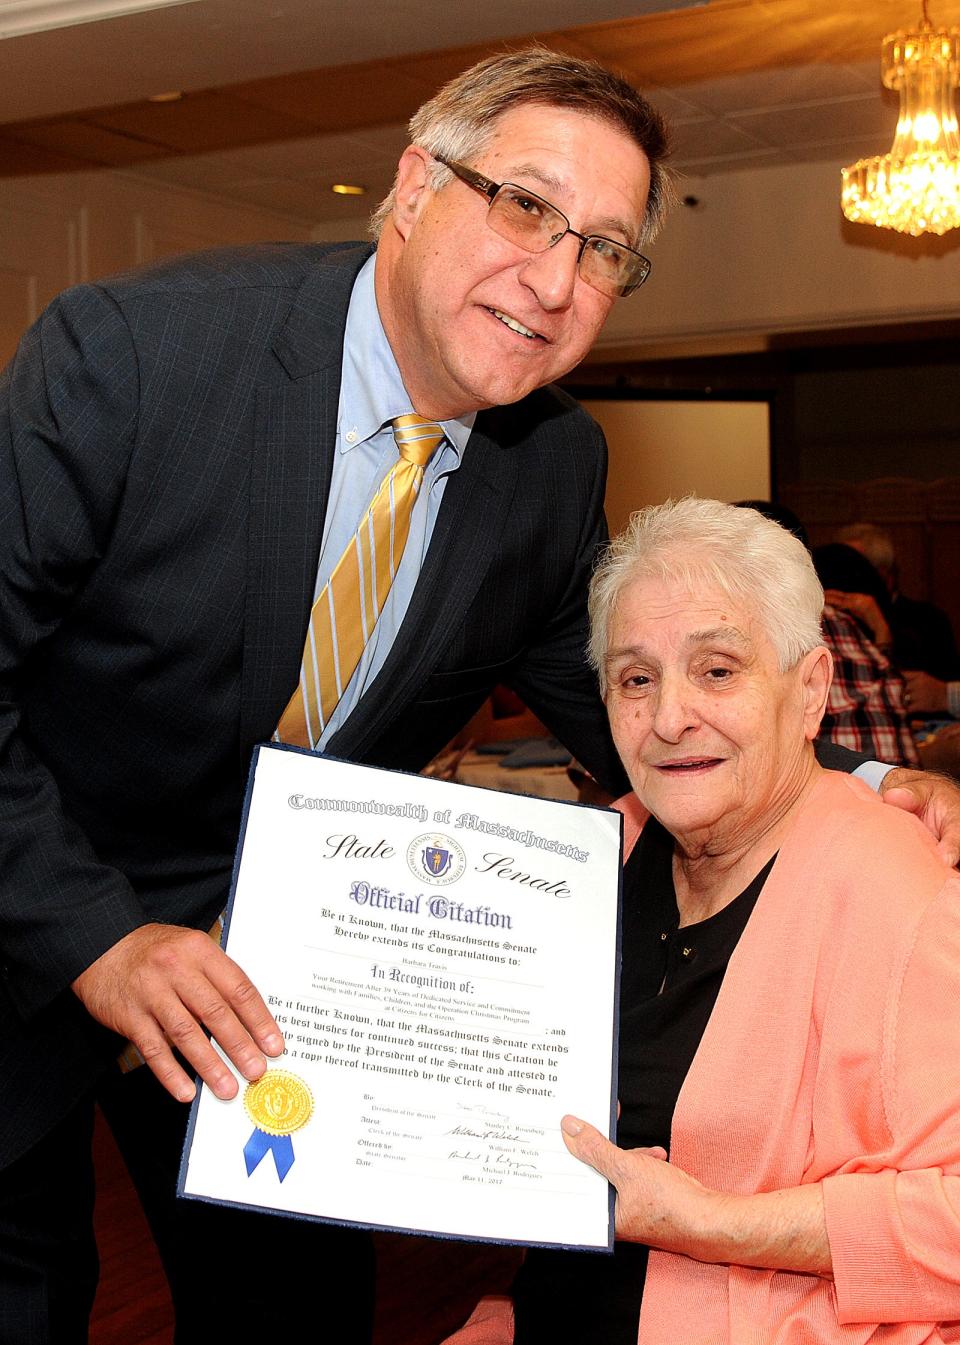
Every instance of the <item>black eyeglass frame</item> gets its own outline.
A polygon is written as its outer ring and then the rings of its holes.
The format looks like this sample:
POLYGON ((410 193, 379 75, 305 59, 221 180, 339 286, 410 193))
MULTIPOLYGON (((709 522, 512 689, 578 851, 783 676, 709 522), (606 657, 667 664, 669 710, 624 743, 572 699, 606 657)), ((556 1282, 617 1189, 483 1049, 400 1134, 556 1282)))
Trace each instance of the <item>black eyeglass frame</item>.
MULTIPOLYGON (((487 198, 488 206, 492 206, 497 195, 505 187, 510 187, 540 202, 556 214, 567 225, 564 233, 558 235, 543 251, 547 251, 558 244, 568 233, 578 239, 580 244, 577 256, 577 265, 579 273, 580 262, 587 244, 594 241, 600 241, 622 249, 638 259, 646 267, 638 279, 620 288, 617 297, 626 298, 633 294, 648 278, 652 269, 652 262, 635 249, 617 240, 598 234, 584 235, 572 228, 566 215, 549 201, 519 184, 510 182, 496 183, 474 170, 458 162, 448 160, 437 154, 432 154, 434 159, 448 168, 461 181, 487 198)), ((587 278, 583 277, 587 284, 591 283, 587 278)))

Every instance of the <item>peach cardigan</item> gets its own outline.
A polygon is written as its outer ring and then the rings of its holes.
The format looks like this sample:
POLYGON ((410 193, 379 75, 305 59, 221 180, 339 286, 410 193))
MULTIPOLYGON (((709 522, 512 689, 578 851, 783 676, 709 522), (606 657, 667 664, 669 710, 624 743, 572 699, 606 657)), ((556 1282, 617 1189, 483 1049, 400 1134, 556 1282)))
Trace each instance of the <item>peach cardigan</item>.
MULTIPOLYGON (((828 1343, 960 1341, 960 878, 941 863, 929 836, 913 817, 884 804, 855 778, 826 771, 818 780, 787 837, 727 970, 712 1016, 679 1096, 673 1123, 670 1161, 712 1188, 746 1194, 821 1181, 835 1281, 802 1274, 701 1263, 673 1253, 651 1252, 640 1320, 639 1345, 813 1345, 828 1343)), ((505 1345, 513 1339, 512 1306, 506 1298, 484 1299, 450 1345, 505 1345)), ((633 796, 622 801, 628 854, 646 816, 633 796)))

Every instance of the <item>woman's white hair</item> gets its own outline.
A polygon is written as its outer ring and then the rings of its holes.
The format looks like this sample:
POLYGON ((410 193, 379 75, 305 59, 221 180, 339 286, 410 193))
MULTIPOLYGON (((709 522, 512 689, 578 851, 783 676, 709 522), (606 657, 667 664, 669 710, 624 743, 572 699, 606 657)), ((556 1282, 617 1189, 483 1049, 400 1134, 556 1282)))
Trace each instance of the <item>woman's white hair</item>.
POLYGON ((823 591, 806 547, 784 528, 752 509, 690 496, 634 512, 626 529, 612 540, 597 567, 590 587, 589 608, 591 631, 587 654, 600 680, 601 692, 606 693, 605 661, 610 622, 623 590, 634 582, 651 579, 678 582, 695 594, 704 589, 717 590, 752 611, 776 650, 781 671, 786 671, 822 642, 820 620, 823 607, 823 591))

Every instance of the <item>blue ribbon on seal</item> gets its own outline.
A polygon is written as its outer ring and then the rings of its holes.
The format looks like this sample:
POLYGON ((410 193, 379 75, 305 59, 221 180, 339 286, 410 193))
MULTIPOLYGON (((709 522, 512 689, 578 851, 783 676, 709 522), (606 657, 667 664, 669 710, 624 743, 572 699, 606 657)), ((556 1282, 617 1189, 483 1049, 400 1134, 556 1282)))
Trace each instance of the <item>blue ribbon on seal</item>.
POLYGON ((279 1180, 281 1184, 295 1161, 291 1135, 271 1135, 255 1127, 243 1150, 247 1175, 250 1176, 268 1152, 272 1152, 279 1180))

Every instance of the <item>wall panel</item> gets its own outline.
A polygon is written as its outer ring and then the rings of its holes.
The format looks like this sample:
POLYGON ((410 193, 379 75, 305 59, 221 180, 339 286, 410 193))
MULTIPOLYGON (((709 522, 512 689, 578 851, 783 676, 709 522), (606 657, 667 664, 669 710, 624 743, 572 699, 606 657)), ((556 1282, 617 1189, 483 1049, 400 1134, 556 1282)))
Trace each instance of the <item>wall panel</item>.
POLYGON ((120 172, 97 171, 5 179, 0 204, 0 366, 11 356, 21 333, 57 293, 73 284, 113 274, 144 262, 158 260, 198 248, 279 239, 306 240, 312 237, 315 223, 278 212, 242 206, 214 195, 172 186, 120 172))

